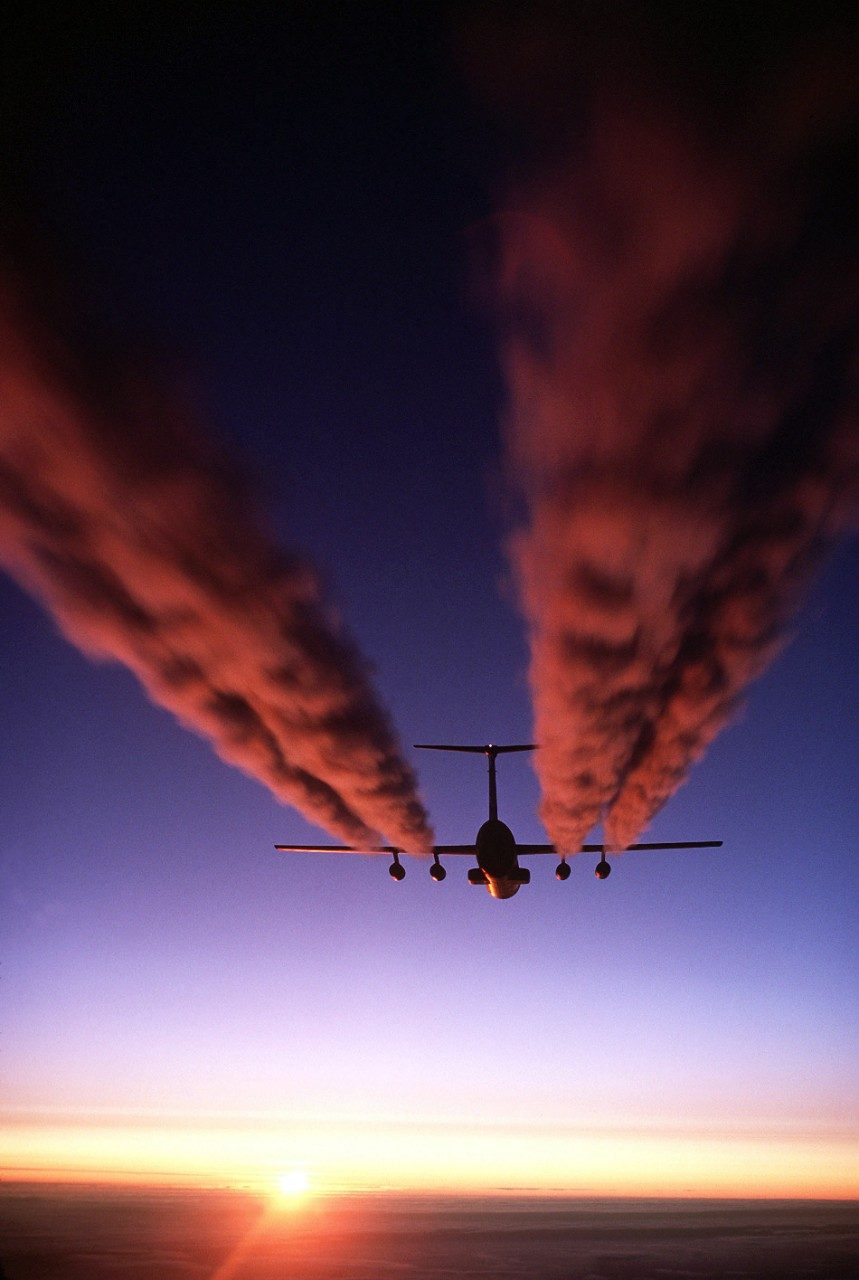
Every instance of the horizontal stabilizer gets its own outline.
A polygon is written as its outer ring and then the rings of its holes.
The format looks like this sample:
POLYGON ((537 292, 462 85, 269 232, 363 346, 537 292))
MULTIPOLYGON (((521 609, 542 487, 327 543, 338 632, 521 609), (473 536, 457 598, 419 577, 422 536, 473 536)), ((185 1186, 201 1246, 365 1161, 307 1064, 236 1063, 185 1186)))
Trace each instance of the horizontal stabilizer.
POLYGON ((491 755, 514 752, 536 750, 536 744, 498 745, 491 744, 477 745, 443 744, 437 744, 415 743, 414 747, 420 749, 428 749, 446 751, 453 751, 491 755))

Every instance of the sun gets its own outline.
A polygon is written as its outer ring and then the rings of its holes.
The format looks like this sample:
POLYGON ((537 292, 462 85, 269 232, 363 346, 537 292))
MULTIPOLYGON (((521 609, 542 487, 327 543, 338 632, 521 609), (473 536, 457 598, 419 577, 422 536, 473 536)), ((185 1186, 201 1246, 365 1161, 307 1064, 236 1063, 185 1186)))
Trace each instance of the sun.
POLYGON ((302 1168, 296 1167, 280 1173, 277 1177, 277 1188, 280 1199, 289 1202, 295 1202, 306 1197, 310 1189, 310 1181, 307 1171, 302 1168))

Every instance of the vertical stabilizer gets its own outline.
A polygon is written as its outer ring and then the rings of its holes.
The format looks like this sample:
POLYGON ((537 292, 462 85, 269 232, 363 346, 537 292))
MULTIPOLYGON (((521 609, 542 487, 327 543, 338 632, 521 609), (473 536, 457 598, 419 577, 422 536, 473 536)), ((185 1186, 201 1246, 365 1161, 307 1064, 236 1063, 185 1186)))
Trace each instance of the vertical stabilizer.
POLYGON ((524 744, 502 745, 489 744, 479 745, 445 744, 423 744, 413 744, 415 748, 445 751, 462 752, 485 755, 488 760, 489 782, 489 820, 497 820, 497 799, 496 770, 495 761, 498 754, 536 750, 536 744, 524 744))

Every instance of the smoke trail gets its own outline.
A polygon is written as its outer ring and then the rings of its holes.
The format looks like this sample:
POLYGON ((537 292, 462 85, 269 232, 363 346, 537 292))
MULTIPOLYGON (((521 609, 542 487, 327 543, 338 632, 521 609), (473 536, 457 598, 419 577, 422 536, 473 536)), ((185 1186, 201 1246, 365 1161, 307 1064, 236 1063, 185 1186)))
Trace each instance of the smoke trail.
POLYGON ((542 158, 501 217, 498 291, 509 398, 507 452, 528 513, 511 549, 531 638, 531 670, 543 819, 554 843, 573 850, 602 815, 609 844, 623 848, 648 823, 731 716, 745 687, 772 660, 809 572, 846 520, 857 477, 857 267, 855 31, 837 45, 785 39, 769 60, 708 48, 709 61, 687 43, 659 55, 625 10, 611 12, 621 34, 552 29, 520 77, 520 101, 539 140, 542 158), (624 41, 637 52, 637 66, 625 62, 624 41))
POLYGON ((95 335, 67 337, 85 324, 54 295, 48 308, 35 304, 37 285, 25 270, 11 265, 0 273, 0 563, 48 605, 67 636, 90 655, 122 661, 135 673, 153 699, 211 742, 220 756, 266 784, 276 795, 351 844, 377 843, 379 830, 398 845, 420 852, 432 841, 414 781, 356 649, 323 602, 318 581, 308 566, 279 552, 263 530, 249 497, 206 448, 186 407, 142 370, 95 352, 95 335))

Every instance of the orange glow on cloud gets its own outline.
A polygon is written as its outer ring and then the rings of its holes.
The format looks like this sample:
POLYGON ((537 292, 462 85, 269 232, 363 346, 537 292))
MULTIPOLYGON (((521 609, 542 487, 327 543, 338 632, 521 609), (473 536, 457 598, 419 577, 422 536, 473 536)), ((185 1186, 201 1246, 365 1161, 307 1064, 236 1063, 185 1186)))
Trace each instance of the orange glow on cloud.
POLYGON ((21 1117, 5 1131, 4 1175, 38 1179, 248 1185, 269 1193, 285 1170, 302 1169, 322 1194, 343 1190, 409 1189, 455 1193, 516 1189, 606 1195, 852 1198, 859 1195, 859 1143, 837 1135, 674 1134, 659 1130, 584 1130, 405 1124, 312 1123, 233 1126, 151 1123, 32 1123, 21 1117))

